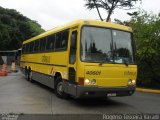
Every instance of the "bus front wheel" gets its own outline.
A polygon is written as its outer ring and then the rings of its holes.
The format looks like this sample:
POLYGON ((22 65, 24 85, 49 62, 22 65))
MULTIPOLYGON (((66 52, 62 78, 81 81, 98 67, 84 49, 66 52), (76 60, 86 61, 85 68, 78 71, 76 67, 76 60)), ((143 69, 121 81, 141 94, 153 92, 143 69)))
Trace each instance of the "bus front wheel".
POLYGON ((61 77, 57 77, 56 81, 55 90, 56 95, 60 98, 64 98, 64 99, 68 98, 68 93, 67 95, 64 91, 63 82, 61 77))

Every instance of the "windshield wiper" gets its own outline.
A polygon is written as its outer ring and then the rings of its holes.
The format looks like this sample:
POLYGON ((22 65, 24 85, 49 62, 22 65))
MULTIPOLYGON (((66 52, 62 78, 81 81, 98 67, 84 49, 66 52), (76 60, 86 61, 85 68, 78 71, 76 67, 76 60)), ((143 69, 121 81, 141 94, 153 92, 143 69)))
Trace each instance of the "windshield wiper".
POLYGON ((124 60, 124 63, 127 67, 128 65, 127 60, 124 60))

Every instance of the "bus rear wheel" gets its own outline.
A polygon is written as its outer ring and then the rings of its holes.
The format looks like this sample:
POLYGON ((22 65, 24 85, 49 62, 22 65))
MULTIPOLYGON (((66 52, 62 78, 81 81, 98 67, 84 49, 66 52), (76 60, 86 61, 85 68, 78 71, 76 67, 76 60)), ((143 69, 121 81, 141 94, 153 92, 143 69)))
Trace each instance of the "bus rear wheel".
POLYGON ((28 80, 28 70, 26 66, 25 69, 25 79, 28 80))
POLYGON ((32 78, 32 71, 29 71, 28 74, 28 81, 32 82, 33 84, 34 80, 32 78))
POLYGON ((56 95, 60 98, 66 99, 67 97, 68 99, 68 93, 67 95, 64 91, 63 82, 61 77, 57 77, 56 81, 55 90, 56 95))

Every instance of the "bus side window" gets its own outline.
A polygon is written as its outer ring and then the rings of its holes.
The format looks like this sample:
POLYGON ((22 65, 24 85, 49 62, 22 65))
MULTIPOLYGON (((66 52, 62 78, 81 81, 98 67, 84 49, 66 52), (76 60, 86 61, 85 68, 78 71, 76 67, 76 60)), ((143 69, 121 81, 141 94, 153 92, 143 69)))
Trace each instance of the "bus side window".
POLYGON ((61 35, 62 35, 62 40, 61 45, 62 49, 66 50, 67 49, 67 45, 68 41, 69 31, 67 30, 65 31, 63 31, 61 35))
POLYGON ((56 51, 58 51, 63 48, 61 46, 62 40, 62 38, 61 33, 56 33, 56 40, 55 47, 56 51))
POLYGON ((30 43, 27 43, 26 46, 26 53, 29 53, 30 47, 30 43))
POLYGON ((25 53, 27 53, 27 44, 25 44, 25 53))
POLYGON ((25 53, 26 52, 25 49, 26 48, 26 44, 23 44, 22 49, 22 53, 25 53))
POLYGON ((43 52, 46 50, 46 38, 41 38, 40 41, 40 51, 43 52))
POLYGON ((34 52, 38 52, 39 48, 39 40, 36 40, 35 43, 34 52))
POLYGON ((56 44, 55 42, 56 46, 55 44, 56 51, 63 51, 67 49, 68 38, 68 34, 69 34, 68 30, 64 31, 63 31, 56 34, 56 44))
POLYGON ((76 60, 76 48, 77 44, 76 46, 77 42, 77 31, 73 31, 71 37, 70 50, 70 55, 69 62, 70 64, 74 64, 76 60))
POLYGON ((30 43, 29 42, 30 46, 29 53, 32 53, 34 50, 34 41, 30 43))
POLYGON ((47 39, 46 50, 49 51, 54 51, 55 37, 55 35, 53 34, 47 37, 47 39))

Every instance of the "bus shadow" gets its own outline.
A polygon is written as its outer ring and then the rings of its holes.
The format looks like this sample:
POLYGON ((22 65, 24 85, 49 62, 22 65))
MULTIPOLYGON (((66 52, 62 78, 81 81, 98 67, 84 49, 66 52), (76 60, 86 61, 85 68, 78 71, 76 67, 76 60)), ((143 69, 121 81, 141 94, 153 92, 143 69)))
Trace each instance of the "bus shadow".
POLYGON ((95 98, 81 99, 72 99, 71 97, 72 101, 73 102, 75 102, 73 103, 81 106, 84 106, 93 107, 91 106, 96 107, 102 107, 111 106, 109 107, 114 106, 124 106, 127 104, 120 102, 116 101, 110 98, 95 98))
POLYGON ((118 106, 124 106, 128 105, 127 106, 129 105, 127 104, 123 102, 118 101, 118 98, 120 97, 116 97, 117 99, 117 100, 110 98, 105 97, 107 98, 91 98, 79 99, 75 99, 71 97, 70 97, 66 99, 57 98, 57 97, 54 92, 54 89, 53 89, 38 82, 34 81, 33 84, 51 93, 58 99, 61 101, 62 99, 62 101, 64 100, 69 103, 76 106, 87 107, 105 107, 109 106, 107 107, 118 106))
POLYGON ((41 82, 33 81, 32 84, 36 86, 45 90, 54 94, 54 89, 51 88, 45 85, 40 83, 41 82))

